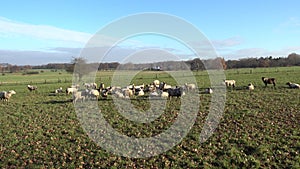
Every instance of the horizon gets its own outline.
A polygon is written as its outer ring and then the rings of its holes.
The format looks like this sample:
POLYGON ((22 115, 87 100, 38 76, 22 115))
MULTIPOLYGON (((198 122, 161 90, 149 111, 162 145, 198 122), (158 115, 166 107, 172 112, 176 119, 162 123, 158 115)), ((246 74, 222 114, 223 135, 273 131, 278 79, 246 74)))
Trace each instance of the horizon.
MULTIPOLYGON (((232 0, 225 3, 214 1, 207 2, 191 1, 186 2, 178 1, 169 2, 167 1, 161 2, 157 0, 149 2, 142 2, 131 0, 126 3, 119 1, 101 2, 92 0, 88 3, 81 1, 59 1, 55 0, 50 2, 22 1, 11 1, 3 2, 0 14, 0 63, 8 63, 14 65, 44 65, 52 63, 70 63, 73 57, 78 57, 91 39, 100 29, 121 18, 138 13, 151 12, 169 14, 184 20, 199 29, 212 45, 218 56, 228 60, 237 60, 245 58, 274 57, 286 57, 292 53, 300 53, 300 43, 298 39, 300 32, 300 15, 297 8, 300 4, 297 0, 279 1, 262 1, 241 2, 232 0)), ((131 36, 119 43, 110 56, 100 61, 107 62, 117 62, 122 63, 126 57, 137 53, 141 54, 150 48, 169 54, 167 58, 157 57, 158 61, 168 59, 190 60, 194 57, 184 43, 166 36, 154 34, 131 36)), ((99 44, 101 48, 105 49, 105 44, 99 44)), ((135 57, 145 57, 145 53, 135 57)), ((204 44, 198 41, 199 46, 204 44)))

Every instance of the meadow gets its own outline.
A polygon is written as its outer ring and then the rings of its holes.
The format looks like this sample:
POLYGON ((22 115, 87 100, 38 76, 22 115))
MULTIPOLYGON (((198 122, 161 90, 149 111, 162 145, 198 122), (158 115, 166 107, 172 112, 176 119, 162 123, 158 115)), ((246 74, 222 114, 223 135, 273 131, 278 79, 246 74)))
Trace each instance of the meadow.
MULTIPOLYGON (((300 90, 288 88, 286 84, 288 81, 300 83, 300 67, 284 67, 278 68, 232 69, 224 71, 227 79, 235 79, 238 86, 234 89, 228 88, 226 92, 226 100, 224 114, 217 128, 211 137, 205 143, 200 143, 199 136, 209 111, 211 95, 200 93, 206 88, 210 86, 209 78, 206 71, 193 72, 200 90, 199 95, 200 103, 196 121, 185 138, 171 149, 159 155, 145 158, 131 158, 119 156, 107 151, 90 139, 83 129, 75 111, 71 96, 64 94, 54 95, 50 93, 60 87, 66 88, 71 85, 72 75, 62 71, 55 71, 43 70, 40 74, 30 75, 24 75, 20 73, 12 74, 8 73, 0 76, 0 91, 14 89, 17 94, 12 96, 9 102, 0 102, 0 168, 7 168, 300 168, 300 90), (261 76, 277 78, 277 86, 275 90, 271 85, 265 88, 261 76), (38 91, 30 92, 26 89, 27 84, 38 85, 38 91), (251 93, 245 89, 249 82, 254 84, 255 90, 251 93)), ((180 112, 180 99, 168 100, 163 114, 152 122, 147 124, 134 122, 123 117, 114 107, 113 101, 110 96, 106 99, 101 99, 97 102, 106 120, 113 128, 127 136, 138 138, 149 137, 160 133, 170 127, 180 112)), ((176 81, 171 76, 164 72, 152 72, 144 71, 135 75, 131 82, 136 84, 149 83, 156 79, 176 85, 176 81)), ((106 86, 110 85, 114 71, 102 71, 97 73, 96 80, 97 84, 103 82, 106 86)), ((144 98, 135 98, 130 101, 136 108, 142 111, 146 110, 149 106, 148 100, 144 98)), ((189 76, 182 72, 182 77, 189 76)))

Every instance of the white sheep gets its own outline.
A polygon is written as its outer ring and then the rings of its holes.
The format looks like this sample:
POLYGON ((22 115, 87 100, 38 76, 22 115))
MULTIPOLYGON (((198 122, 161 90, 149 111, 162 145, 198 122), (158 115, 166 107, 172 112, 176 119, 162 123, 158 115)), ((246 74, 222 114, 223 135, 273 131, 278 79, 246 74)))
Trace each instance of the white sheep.
POLYGON ((73 102, 75 103, 79 100, 81 100, 83 102, 85 100, 86 96, 86 91, 75 91, 73 94, 73 102))
POLYGON ((92 98, 96 98, 97 101, 100 95, 99 91, 95 89, 91 89, 89 92, 89 96, 92 98))
POLYGON ((66 89, 66 94, 69 94, 77 92, 78 89, 76 88, 70 87, 66 89))
POLYGON ((191 83, 192 84, 185 83, 185 85, 184 85, 187 90, 188 91, 192 91, 196 90, 196 85, 191 83))
POLYGON ((224 80, 225 85, 228 87, 230 86, 235 87, 236 83, 236 81, 234 80, 224 80))
POLYGON ((169 93, 167 92, 163 92, 159 95, 163 98, 168 98, 169 97, 169 93))
POLYGON ((0 92, 0 99, 8 102, 11 96, 17 93, 13 90, 11 90, 7 92, 5 91, 0 92))
POLYGON ((159 87, 160 83, 160 81, 159 80, 155 80, 154 79, 153 84, 155 87, 159 87))
POLYGON ((300 89, 300 85, 296 83, 287 82, 286 84, 291 88, 298 89, 300 89))
POLYGON ((252 90, 254 90, 254 86, 251 82, 249 85, 248 83, 247 89, 251 91, 252 90))

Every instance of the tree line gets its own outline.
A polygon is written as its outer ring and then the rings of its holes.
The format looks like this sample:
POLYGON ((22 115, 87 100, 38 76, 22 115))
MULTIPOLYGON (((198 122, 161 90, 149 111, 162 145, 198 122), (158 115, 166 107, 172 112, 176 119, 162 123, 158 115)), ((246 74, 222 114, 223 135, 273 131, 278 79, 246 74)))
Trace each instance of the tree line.
POLYGON ((201 60, 198 58, 192 60, 184 61, 168 61, 152 63, 147 63, 139 64, 129 63, 121 64, 117 62, 103 63, 88 63, 82 58, 75 58, 69 63, 50 63, 45 65, 29 66, 31 65, 22 66, 6 64, 0 64, 0 72, 5 73, 9 72, 11 73, 30 70, 31 69, 64 69, 68 72, 73 72, 75 64, 81 63, 79 64, 82 66, 80 69, 85 71, 100 70, 117 70, 115 69, 124 70, 153 70, 152 67, 159 67, 163 70, 167 71, 176 70, 189 70, 196 71, 210 69, 218 69, 222 68, 224 69, 245 68, 272 67, 300 66, 300 55, 295 53, 291 53, 286 57, 281 57, 275 58, 271 56, 266 57, 254 58, 247 58, 236 60, 229 60, 225 61, 225 59, 220 57, 213 59, 201 60))

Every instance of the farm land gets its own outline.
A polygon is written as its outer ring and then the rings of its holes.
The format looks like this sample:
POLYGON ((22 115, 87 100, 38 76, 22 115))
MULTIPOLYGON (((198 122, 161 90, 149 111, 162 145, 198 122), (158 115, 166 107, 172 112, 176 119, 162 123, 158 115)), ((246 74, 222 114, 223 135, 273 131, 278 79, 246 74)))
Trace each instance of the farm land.
MULTIPOLYGON (((300 168, 300 89, 289 89, 286 82, 300 83, 300 67, 277 67, 279 68, 231 69, 225 71, 226 78, 236 80, 236 88, 227 88, 225 108, 222 119, 212 136, 205 143, 200 143, 199 137, 209 110, 211 95, 200 93, 210 86, 209 78, 206 71, 193 72, 199 87, 199 97, 200 101, 199 110, 195 123, 185 138, 178 144, 168 151, 156 156, 144 158, 130 158, 115 155, 103 149, 89 138, 82 128, 75 111, 71 96, 64 93, 55 95, 51 92, 60 87, 64 89, 72 84, 72 75, 60 70, 56 71, 42 70, 39 74, 25 75, 20 73, 4 74, 0 77, 0 91, 15 90, 17 94, 12 96, 9 102, 0 101, 0 168, 7 168, 300 168), (262 77, 275 77, 277 82, 275 90, 271 84, 265 88, 261 78, 262 77), (26 87, 29 83, 38 86, 38 90, 29 93, 26 87), (254 91, 250 92, 245 87, 251 82, 255 87, 254 91)), ((112 99, 109 95, 107 99, 99 99, 97 103, 103 115, 110 125, 124 135, 138 138, 147 137, 158 134, 168 129, 178 114, 180 107, 180 99, 172 99, 167 101, 165 112, 158 118, 147 125, 131 121, 121 116, 115 108, 112 99)), ((173 86, 177 85, 175 80, 164 71, 155 72, 149 71, 141 71, 130 82, 135 84, 150 83, 156 79, 167 82, 173 86)), ((96 80, 97 85, 102 82, 109 87, 114 71, 102 71, 97 73, 96 80)), ((149 101, 145 98, 132 98, 131 102, 138 110, 145 111, 149 106, 149 101)))

